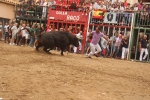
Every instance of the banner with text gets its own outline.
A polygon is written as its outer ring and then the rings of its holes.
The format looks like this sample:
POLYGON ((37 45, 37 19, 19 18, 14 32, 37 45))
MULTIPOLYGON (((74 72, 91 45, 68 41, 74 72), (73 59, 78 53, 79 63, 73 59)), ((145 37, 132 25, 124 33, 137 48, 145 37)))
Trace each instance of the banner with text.
POLYGON ((49 15, 49 19, 54 20, 70 21, 74 21, 79 22, 77 21, 86 22, 88 17, 88 16, 84 14, 85 15, 81 15, 84 13, 80 12, 66 11, 60 11, 54 10, 50 10, 49 15))

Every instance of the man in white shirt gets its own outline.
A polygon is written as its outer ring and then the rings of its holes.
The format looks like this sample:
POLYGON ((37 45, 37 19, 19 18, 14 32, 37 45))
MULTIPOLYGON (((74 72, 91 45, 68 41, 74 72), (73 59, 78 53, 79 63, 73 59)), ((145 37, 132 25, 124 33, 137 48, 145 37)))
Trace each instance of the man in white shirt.
POLYGON ((30 30, 30 25, 28 23, 26 27, 25 26, 26 32, 26 37, 25 35, 26 42, 25 43, 27 47, 30 37, 30 32, 29 34, 30 30))
POLYGON ((12 31, 12 37, 10 45, 15 45, 14 40, 16 39, 16 35, 18 31, 17 26, 19 24, 15 23, 11 29, 12 31))
POLYGON ((99 7, 99 5, 96 1, 94 4, 94 9, 98 9, 99 7))
POLYGON ((94 10, 94 5, 93 1, 90 5, 89 9, 90 11, 94 10))
POLYGON ((54 0, 52 0, 48 2, 48 6, 52 8, 52 9, 56 9, 56 5, 55 7, 56 3, 56 1, 54 0))
POLYGON ((104 37, 106 38, 102 37, 101 38, 101 43, 102 51, 104 51, 103 50, 107 51, 105 53, 105 54, 102 53, 104 52, 101 53, 103 54, 103 56, 107 56, 109 51, 109 44, 108 46, 109 41, 109 37, 107 36, 104 37))
POLYGON ((42 14, 43 12, 42 17, 45 18, 46 16, 47 8, 48 4, 47 0, 45 0, 45 2, 43 4, 43 9, 42 14))
POLYGON ((101 47, 104 49, 106 49, 108 42, 104 37, 101 37, 101 47))
POLYGON ((0 22, 0 41, 2 37, 2 22, 0 22))
POLYGON ((21 45, 22 47, 25 43, 26 35, 27 33, 25 27, 27 26, 24 24, 22 24, 21 32, 22 34, 22 45, 21 45))
POLYGON ((7 40, 8 42, 9 33, 8 32, 8 28, 9 26, 7 22, 5 26, 4 25, 5 33, 5 42, 4 40, 5 44, 7 40))
MULTIPOLYGON (((79 51, 81 51, 82 47, 81 40, 83 39, 82 32, 81 30, 77 35, 76 33, 76 36, 79 40, 79 51)), ((73 50, 74 48, 74 53, 77 53, 77 47, 74 46, 73 50)))
POLYGON ((138 11, 138 7, 137 3, 135 4, 134 5, 134 11, 138 11))

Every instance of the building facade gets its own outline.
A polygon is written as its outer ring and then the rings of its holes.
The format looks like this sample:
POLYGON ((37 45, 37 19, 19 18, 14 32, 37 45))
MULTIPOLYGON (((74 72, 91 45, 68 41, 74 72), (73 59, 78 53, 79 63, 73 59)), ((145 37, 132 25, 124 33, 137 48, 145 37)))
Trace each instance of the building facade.
POLYGON ((19 2, 12 0, 0 0, 0 21, 2 24, 3 29, 1 30, 3 39, 4 37, 4 27, 5 23, 9 23, 11 21, 15 18, 15 12, 14 14, 15 9, 15 5, 19 4, 19 2))

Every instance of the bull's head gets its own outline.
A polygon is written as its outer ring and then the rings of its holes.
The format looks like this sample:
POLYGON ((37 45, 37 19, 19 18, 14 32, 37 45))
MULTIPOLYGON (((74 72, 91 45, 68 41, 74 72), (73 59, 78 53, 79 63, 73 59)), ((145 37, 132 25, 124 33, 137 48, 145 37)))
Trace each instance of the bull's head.
POLYGON ((79 45, 79 41, 77 37, 75 36, 74 35, 73 43, 72 44, 76 47, 80 46, 79 45))

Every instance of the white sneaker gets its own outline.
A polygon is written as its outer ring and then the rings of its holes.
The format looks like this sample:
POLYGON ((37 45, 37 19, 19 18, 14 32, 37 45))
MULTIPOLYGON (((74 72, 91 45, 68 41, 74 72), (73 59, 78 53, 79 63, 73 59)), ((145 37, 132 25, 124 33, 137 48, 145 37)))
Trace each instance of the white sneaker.
POLYGON ((36 46, 33 47, 36 48, 36 46))
POLYGON ((11 44, 14 46, 15 44, 16 43, 11 44))
POLYGON ((68 53, 68 51, 65 52, 68 53))
POLYGON ((12 45, 10 42, 9 45, 12 45))

